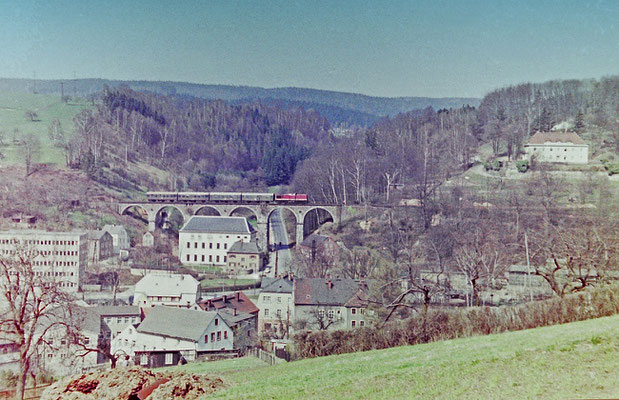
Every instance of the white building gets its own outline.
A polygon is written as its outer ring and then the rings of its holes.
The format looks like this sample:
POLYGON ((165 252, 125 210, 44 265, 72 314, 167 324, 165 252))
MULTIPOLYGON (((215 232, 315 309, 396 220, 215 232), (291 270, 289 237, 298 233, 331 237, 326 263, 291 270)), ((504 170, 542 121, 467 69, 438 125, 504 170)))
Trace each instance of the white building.
POLYGON ((151 307, 157 305, 161 305, 190 308, 194 307, 200 296, 200 283, 190 275, 170 274, 146 274, 135 286, 135 291, 133 305, 141 307, 151 307))
POLYGON ((256 234, 245 217, 196 216, 192 216, 179 232, 179 258, 184 265, 227 265, 227 253, 234 243, 240 241, 247 243, 256 241, 256 234))
POLYGON ((130 249, 130 239, 128 234, 124 226, 120 225, 105 225, 101 230, 107 232, 112 236, 113 242, 114 253, 119 254, 121 250, 130 249))
POLYGON ((259 317, 258 332, 261 334, 273 334, 279 337, 288 337, 290 333, 290 326, 294 319, 294 308, 293 281, 287 277, 277 278, 269 278, 265 277, 262 281, 262 288, 256 304, 259 309, 259 317))
POLYGON ((534 156, 538 162, 587 164, 588 162, 589 147, 575 132, 538 132, 531 137, 528 143, 523 146, 528 160, 534 156))
POLYGON ((195 360, 198 355, 206 353, 232 351, 233 347, 234 335, 232 330, 221 315, 215 311, 201 311, 159 306, 149 309, 144 321, 136 328, 132 326, 128 327, 112 341, 111 351, 116 354, 124 353, 135 359, 137 364, 150 367, 158 367, 168 365, 176 365, 181 356, 188 361, 195 360))
POLYGON ((42 276, 48 276, 68 292, 76 292, 81 290, 89 251, 88 233, 78 231, 68 232, 52 232, 37 230, 13 230, 9 231, 0 231, 0 257, 13 258, 26 254, 30 255, 33 259, 29 260, 36 272, 42 276))

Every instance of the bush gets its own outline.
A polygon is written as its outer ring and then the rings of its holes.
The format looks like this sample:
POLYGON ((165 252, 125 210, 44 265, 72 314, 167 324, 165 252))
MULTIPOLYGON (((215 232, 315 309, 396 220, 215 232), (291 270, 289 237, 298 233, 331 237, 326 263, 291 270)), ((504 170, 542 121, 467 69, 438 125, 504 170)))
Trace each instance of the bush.
POLYGON ((615 174, 619 174, 619 163, 611 163, 605 160, 603 163, 604 165, 605 170, 607 171, 609 176, 611 176, 615 174))
POLYGON ((522 173, 526 173, 528 170, 530 166, 529 161, 527 160, 521 160, 516 162, 516 167, 518 171, 522 173))
POLYGON ((488 160, 485 162, 483 164, 486 171, 491 171, 489 170, 495 171, 499 171, 503 165, 502 161, 494 159, 495 160, 488 160))
POLYGON ((516 306, 486 307, 479 307, 464 309, 446 309, 429 310, 426 315, 419 314, 404 320, 390 322, 381 327, 372 326, 343 331, 330 331, 304 332, 294 336, 297 358, 307 358, 360 351, 388 348, 403 345, 409 345, 476 335, 484 335, 572 322, 611 315, 619 313, 619 285, 615 284, 596 288, 561 298, 557 297, 548 300, 532 302, 516 306))

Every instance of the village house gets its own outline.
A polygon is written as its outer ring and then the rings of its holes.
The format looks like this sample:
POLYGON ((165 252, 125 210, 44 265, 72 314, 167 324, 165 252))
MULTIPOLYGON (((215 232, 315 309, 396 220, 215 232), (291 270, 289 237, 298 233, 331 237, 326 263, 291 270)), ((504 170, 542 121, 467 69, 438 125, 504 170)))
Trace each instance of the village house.
POLYGON ((339 259, 340 247, 332 237, 313 233, 304 239, 298 246, 298 251, 303 255, 309 259, 314 260, 318 257, 332 261, 339 259))
POLYGON ((293 285, 294 301, 294 320, 296 328, 307 330, 331 330, 363 327, 367 322, 366 314, 367 302, 367 285, 363 282, 351 279, 296 278, 293 285))
POLYGON ((197 301, 200 297, 200 283, 190 275, 172 274, 163 273, 159 274, 146 274, 135 286, 135 291, 133 305, 144 308, 159 305, 188 308, 195 307, 197 301))
POLYGON ((113 250, 115 255, 120 254, 121 250, 125 250, 130 248, 130 239, 128 234, 124 226, 120 225, 108 224, 103 227, 102 231, 108 232, 112 237, 113 241, 113 250))
POLYGON ((208 311, 184 309, 171 307, 158 306, 148 310, 144 319, 137 327, 129 326, 113 339, 111 349, 112 353, 129 355, 138 364, 145 367, 160 367, 168 365, 176 365, 183 358, 187 361, 193 361, 199 356, 205 354, 227 354, 234 353, 233 347, 234 335, 233 331, 222 316, 216 311, 208 311))
POLYGON ((279 278, 272 278, 264 277, 262 281, 262 289, 257 301, 257 305, 260 311, 258 330, 260 335, 266 335, 275 336, 279 338, 285 338, 289 337, 290 331, 290 326, 294 318, 293 280, 287 276, 279 278))
POLYGON ((588 164, 589 146, 575 132, 536 132, 530 139, 528 143, 524 145, 524 150, 526 154, 526 159, 531 160, 534 156, 537 162, 560 163, 588 164))
POLYGON ((88 238, 86 233, 77 231, 67 232, 51 232, 39 230, 12 230, 8 231, 0 231, 0 256, 15 258, 24 253, 33 254, 32 259, 28 260, 38 275, 48 277, 55 282, 64 290, 68 292, 77 292, 82 290, 85 270, 87 264, 88 250, 88 238))
POLYGON ((244 274, 248 274, 252 272, 256 272, 260 270, 262 265, 262 255, 256 243, 252 242, 247 243, 239 240, 232 245, 228 251, 227 256, 227 272, 235 275, 244 274))
POLYGON ((245 217, 196 216, 192 216, 179 232, 179 258, 183 265, 211 265, 224 266, 228 265, 227 254, 233 244, 239 241, 247 243, 256 242, 256 233, 245 217))
POLYGON ((96 264, 103 260, 113 256, 114 252, 113 243, 113 239, 109 232, 94 230, 90 230, 88 233, 88 245, 89 243, 88 260, 89 264, 96 264))
POLYGON ((99 306, 95 307, 95 311, 100 315, 102 328, 101 329, 102 334, 106 339, 111 340, 120 333, 128 326, 138 324, 141 320, 141 312, 139 307, 127 305, 119 305, 117 306, 99 306))
POLYGON ((204 311, 218 311, 228 324, 234 331, 234 348, 244 352, 248 347, 252 347, 257 344, 258 334, 258 319, 259 309, 244 292, 239 291, 233 294, 202 300, 198 304, 204 311))

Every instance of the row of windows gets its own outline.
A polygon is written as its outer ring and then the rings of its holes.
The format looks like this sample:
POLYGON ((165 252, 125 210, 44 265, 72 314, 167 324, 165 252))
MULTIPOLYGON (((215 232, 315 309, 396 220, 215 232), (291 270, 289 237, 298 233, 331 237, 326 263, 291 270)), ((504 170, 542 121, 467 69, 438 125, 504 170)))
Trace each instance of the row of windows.
POLYGON ((51 261, 34 261, 32 264, 35 266, 77 266, 77 262, 69 261, 57 261, 59 262, 51 261))
MULTIPOLYGON (((209 241, 208 246, 209 249, 213 249, 215 244, 216 248, 215 246, 216 249, 220 249, 221 247, 219 242, 214 243, 209 241)), ((206 249, 206 243, 202 241, 201 246, 202 249, 206 249)), ((228 248, 228 244, 227 243, 223 243, 223 249, 227 249, 228 248)), ((189 250, 191 247, 191 242, 187 242, 186 245, 189 250)), ((198 242, 194 242, 194 248, 198 249, 198 242)))
MULTIPOLYGON (((357 323, 357 321, 353 320, 351 322, 351 326, 354 327, 356 327, 357 323)), ((362 320, 359 321, 359 326, 362 327, 364 326, 365 322, 362 320)))
MULTIPOLYGON (((281 309, 277 309, 275 313, 275 317, 277 318, 281 318, 282 316, 282 311, 281 309)), ((270 313, 269 309, 264 309, 264 317, 269 317, 270 313)))
POLYGON ((164 301, 165 302, 178 302, 182 299, 180 297, 164 296, 148 296, 148 300, 151 302, 157 301, 160 302, 164 301))
MULTIPOLYGON (((265 295, 263 297, 263 302, 267 303, 271 302, 271 296, 265 295)), ((281 303, 282 302, 282 298, 281 296, 277 296, 276 299, 277 299, 277 303, 281 303)))
MULTIPOLYGON (((74 241, 62 240, 42 240, 28 239, 23 241, 24 244, 33 245, 71 245, 75 245, 79 242, 74 241)), ((2 239, 0 242, 2 244, 20 244, 22 240, 18 239, 2 239)))
MULTIPOLYGON (((212 332, 210 336, 211 336, 210 340, 211 342, 220 341, 222 337, 222 331, 217 331, 219 332, 212 332)), ((223 337, 224 339, 228 339, 228 331, 223 331, 223 337)), ((205 335, 204 339, 204 343, 208 343, 209 339, 208 335, 205 335)))
POLYGON ((36 274, 38 276, 63 276, 74 276, 74 272, 70 272, 54 271, 47 271, 45 272, 41 271, 37 271, 36 274))
MULTIPOLYGON (((137 322, 138 318, 139 317, 124 317, 124 322, 125 324, 137 322)), ((123 317, 117 317, 116 320, 116 322, 120 324, 121 323, 123 322, 123 317)), ((111 323, 113 319, 113 317, 106 317, 105 320, 107 323, 111 323)))
MULTIPOLYGON (((213 255, 209 255, 208 258, 208 263, 212 263, 214 258, 213 255)), ((198 262, 198 255, 193 254, 193 260, 194 262, 198 262)), ((186 257, 186 261, 189 262, 191 261, 191 255, 187 254, 186 257)), ((201 262, 206 262, 206 258, 205 255, 201 255, 201 262)), ((215 262, 219 263, 220 261, 220 256, 218 255, 216 256, 215 257, 215 262)), ((223 262, 226 263, 227 261, 227 257, 223 255, 223 262)))
MULTIPOLYGON (((251 259, 255 259, 258 257, 255 255, 250 255, 249 258, 251 259)), ((241 258, 241 262, 242 262, 246 261, 245 256, 240 256, 241 258)), ((234 254, 230 254, 229 257, 231 258, 235 258, 238 257, 234 254)))
MULTIPOLYGON (((35 256, 48 256, 52 255, 61 256, 77 256, 79 252, 75 251, 53 251, 55 252, 47 251, 43 251, 39 252, 35 252, 35 256)), ((16 254, 16 250, 2 250, 2 253, 6 255, 14 255, 16 254)))

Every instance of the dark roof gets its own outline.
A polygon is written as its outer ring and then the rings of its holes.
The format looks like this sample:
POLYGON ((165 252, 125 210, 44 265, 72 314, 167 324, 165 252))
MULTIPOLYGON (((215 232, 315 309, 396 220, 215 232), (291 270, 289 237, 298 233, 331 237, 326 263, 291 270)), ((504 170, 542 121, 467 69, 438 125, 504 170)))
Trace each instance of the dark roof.
POLYGON ((228 326, 232 328, 239 323, 251 319, 256 318, 256 315, 248 313, 243 312, 239 312, 235 315, 233 311, 234 310, 224 309, 220 313, 220 315, 225 321, 228 326))
POLYGON ((294 281, 294 289, 295 305, 319 305, 342 306, 355 306, 362 303, 365 299, 364 293, 366 285, 352 279, 333 279, 311 278, 299 278, 294 281))
POLYGON ((158 306, 150 309, 143 322, 138 326, 137 331, 142 333, 146 333, 194 341, 198 341, 210 323, 218 314, 217 312, 208 312, 174 307, 158 306))
POLYGON ((103 317, 110 316, 133 316, 140 315, 140 309, 138 306, 122 305, 116 306, 100 306, 94 307, 95 311, 99 313, 99 315, 103 317))
POLYGON ((232 245, 228 251, 228 253, 232 253, 253 254, 259 254, 260 250, 255 242, 251 242, 247 243, 242 241, 237 241, 232 245))
POLYGON ((258 314, 259 309, 249 298, 244 292, 237 292, 233 294, 210 299, 201 300, 197 303, 203 310, 210 311, 225 309, 235 309, 239 312, 254 314, 258 314))
POLYGON ((291 279, 285 278, 271 278, 263 277, 261 285, 261 292, 274 293, 292 293, 293 289, 293 283, 291 279))
POLYGON ((88 233, 88 239, 93 240, 100 240, 105 234, 112 236, 108 233, 110 232, 99 230, 90 230, 86 232, 88 233))
POLYGON ((247 234, 253 233, 253 229, 245 217, 231 217, 209 216, 192 216, 186 224, 182 227, 181 232, 212 233, 247 234))
POLYGON ((102 229, 102 231, 106 231, 110 233, 111 235, 116 234, 125 234, 127 233, 125 228, 121 225, 113 225, 107 224, 109 225, 105 225, 102 229))
POLYGON ((570 143, 583 145, 587 144, 576 133, 572 132, 537 132, 529 140, 528 144, 534 144, 557 143, 570 143))
POLYGON ((301 242, 301 245, 307 247, 312 247, 313 240, 314 241, 316 242, 316 246, 321 246, 326 240, 331 239, 329 236, 316 234, 311 234, 301 242))

